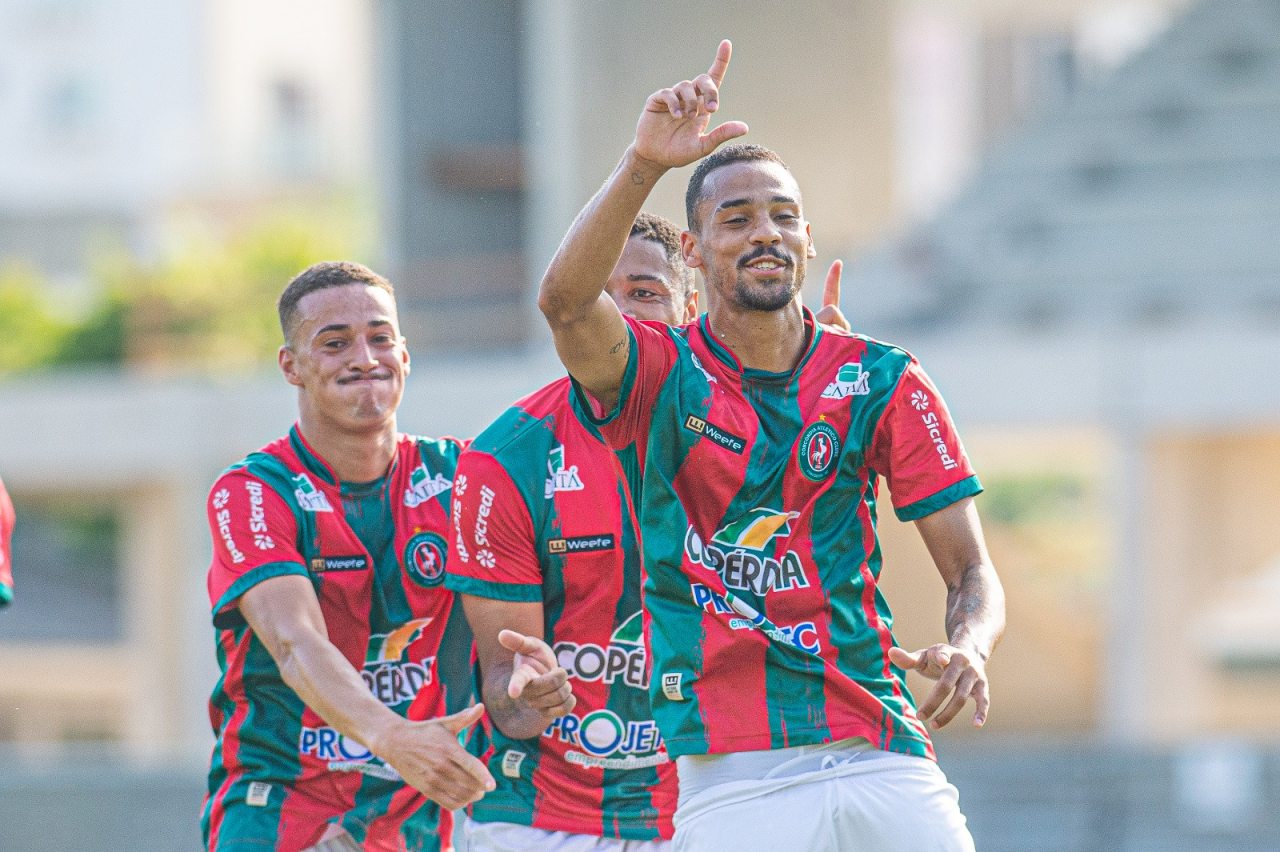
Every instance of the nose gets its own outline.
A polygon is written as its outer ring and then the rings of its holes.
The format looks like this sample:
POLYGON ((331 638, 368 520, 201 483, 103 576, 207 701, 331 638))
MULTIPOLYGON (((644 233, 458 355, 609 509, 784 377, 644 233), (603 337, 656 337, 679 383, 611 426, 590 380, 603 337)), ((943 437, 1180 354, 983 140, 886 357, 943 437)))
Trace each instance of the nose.
POLYGON ((358 337, 348 349, 348 353, 350 357, 349 366, 354 369, 366 369, 376 366, 378 362, 373 348, 364 337, 358 337))
POLYGON ((751 234, 751 243, 755 245, 775 245, 781 241, 781 233, 777 223, 773 221, 772 217, 763 217, 756 225, 751 234))

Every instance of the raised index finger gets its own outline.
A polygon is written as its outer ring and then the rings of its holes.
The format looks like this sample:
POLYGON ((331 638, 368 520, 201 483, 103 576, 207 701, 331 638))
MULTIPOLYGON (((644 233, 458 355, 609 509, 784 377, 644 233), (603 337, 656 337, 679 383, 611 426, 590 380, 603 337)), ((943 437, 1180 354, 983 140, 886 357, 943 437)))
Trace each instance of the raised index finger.
POLYGON ((723 80, 728 66, 732 51, 732 44, 728 39, 724 39, 719 45, 716 56, 707 73, 716 85, 718 87, 723 80))
POLYGON ((842 260, 834 260, 830 268, 825 283, 822 301, 823 306, 833 306, 838 307, 840 302, 840 289, 842 273, 842 260))

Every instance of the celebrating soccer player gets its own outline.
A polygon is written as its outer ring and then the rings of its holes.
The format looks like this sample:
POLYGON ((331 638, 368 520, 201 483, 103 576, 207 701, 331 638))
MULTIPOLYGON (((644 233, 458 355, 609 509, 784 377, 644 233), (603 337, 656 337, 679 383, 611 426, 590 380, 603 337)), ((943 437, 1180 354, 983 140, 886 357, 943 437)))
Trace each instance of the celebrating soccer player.
POLYGON ((652 711, 669 754, 676 757, 681 792, 675 818, 677 849, 972 849, 955 791, 937 768, 926 724, 945 725, 972 699, 975 725, 984 723, 989 705, 985 663, 1003 628, 1003 594, 985 548, 972 498, 981 490, 941 398, 916 361, 900 348, 822 327, 797 299, 814 248, 796 180, 776 153, 757 146, 718 147, 748 130, 740 121, 708 129, 731 56, 725 41, 707 73, 650 95, 622 162, 572 226, 543 280, 540 301, 587 416, 624 461, 632 457, 640 478, 638 509, 644 552, 644 625, 648 641, 652 711), (699 323, 666 331, 624 316, 603 291, 642 204, 665 171, 700 160, 685 194, 689 229, 681 235, 684 261, 704 274, 710 311, 699 323), (915 522, 948 588, 947 641, 911 653, 896 646, 877 581, 881 565, 875 528, 878 476, 886 477, 898 517, 915 522), (906 667, 938 681, 918 707, 905 686, 906 667))
POLYGON ((461 445, 457 440, 409 437, 396 431, 396 413, 410 365, 390 283, 365 267, 350 263, 322 263, 305 270, 288 285, 278 304, 285 341, 278 360, 286 381, 298 388, 299 420, 289 433, 229 468, 212 487, 207 508, 215 551, 208 578, 222 674, 209 706, 218 741, 211 762, 203 829, 208 849, 431 850, 449 846, 449 812, 475 800, 494 785, 483 764, 464 750, 456 736, 481 718, 483 706, 460 709, 470 697, 470 636, 452 593, 443 587, 450 488, 461 445))

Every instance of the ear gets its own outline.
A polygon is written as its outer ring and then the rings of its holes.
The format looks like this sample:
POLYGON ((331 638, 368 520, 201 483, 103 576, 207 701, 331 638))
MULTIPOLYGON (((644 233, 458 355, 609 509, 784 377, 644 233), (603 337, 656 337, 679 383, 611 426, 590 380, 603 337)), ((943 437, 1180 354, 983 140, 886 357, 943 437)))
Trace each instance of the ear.
POLYGON ((810 225, 806 221, 805 229, 808 246, 806 253, 806 257, 809 259, 815 259, 817 256, 816 247, 813 238, 812 238, 810 225))
POLYGON ((681 232, 681 249, 683 258, 687 266, 694 269, 701 268, 703 264, 697 240, 691 231, 686 230, 681 232))
POLYGON ((400 337, 401 357, 404 368, 404 375, 408 376, 411 371, 411 360, 409 352, 407 348, 407 343, 405 338, 402 336, 400 337))
POLYGON ((278 352, 278 364, 286 380, 289 384, 301 387, 303 383, 297 372, 297 367, 295 355, 287 344, 281 346, 278 352))

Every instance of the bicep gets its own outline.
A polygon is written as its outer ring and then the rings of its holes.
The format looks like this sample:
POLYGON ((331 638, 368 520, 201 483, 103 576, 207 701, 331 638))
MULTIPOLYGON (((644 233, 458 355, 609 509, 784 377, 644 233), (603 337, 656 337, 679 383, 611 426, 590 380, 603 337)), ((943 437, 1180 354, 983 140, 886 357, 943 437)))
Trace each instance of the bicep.
POLYGON ((959 585, 967 569, 974 565, 989 563, 980 521, 974 500, 969 496, 915 521, 916 527, 948 589, 953 589, 959 585))
POLYGON ((309 579, 298 574, 268 578, 253 586, 240 597, 239 608, 247 623, 279 664, 294 648, 307 639, 328 639, 324 621, 317 596, 309 579))
POLYGON ((625 320, 608 293, 602 293, 587 312, 579 317, 550 322, 557 351, 562 362, 571 376, 605 407, 611 406, 616 400, 626 372, 631 341, 631 336, 625 320))
POLYGON ((507 629, 538 638, 544 638, 543 606, 541 602, 513 602, 464 593, 460 595, 465 614, 474 634, 478 655, 482 668, 492 668, 494 664, 510 663, 514 655, 497 641, 500 630, 507 629))

